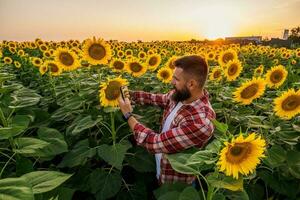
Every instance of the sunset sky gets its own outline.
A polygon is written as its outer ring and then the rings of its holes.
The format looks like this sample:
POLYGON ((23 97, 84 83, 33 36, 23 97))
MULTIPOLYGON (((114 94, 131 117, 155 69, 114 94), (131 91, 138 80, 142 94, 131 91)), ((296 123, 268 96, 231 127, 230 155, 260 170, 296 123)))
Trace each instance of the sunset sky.
POLYGON ((260 35, 264 37, 281 37, 285 28, 289 29, 300 25, 300 0, 209 0, 209 1, 197 0, 87 0, 0 0, 0 40, 15 40, 20 41, 29 40, 33 40, 38 37, 44 40, 59 40, 77 39, 81 40, 93 36, 101 37, 107 40, 114 39, 125 41, 132 41, 141 40, 145 41, 158 40, 178 40, 203 39, 205 38, 212 39, 229 36, 243 36, 260 35))

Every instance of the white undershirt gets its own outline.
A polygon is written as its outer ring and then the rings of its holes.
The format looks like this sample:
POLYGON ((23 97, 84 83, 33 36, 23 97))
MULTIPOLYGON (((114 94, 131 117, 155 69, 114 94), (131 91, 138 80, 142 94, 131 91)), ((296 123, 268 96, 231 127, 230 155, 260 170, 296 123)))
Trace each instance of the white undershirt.
MULTIPOLYGON (((161 132, 165 132, 170 129, 171 124, 174 119, 175 116, 177 112, 183 104, 180 102, 178 102, 174 109, 171 112, 168 116, 165 121, 161 132)), ((162 153, 157 153, 156 155, 155 153, 156 165, 156 173, 157 171, 156 175, 157 179, 159 179, 160 173, 160 163, 162 155, 162 153)))

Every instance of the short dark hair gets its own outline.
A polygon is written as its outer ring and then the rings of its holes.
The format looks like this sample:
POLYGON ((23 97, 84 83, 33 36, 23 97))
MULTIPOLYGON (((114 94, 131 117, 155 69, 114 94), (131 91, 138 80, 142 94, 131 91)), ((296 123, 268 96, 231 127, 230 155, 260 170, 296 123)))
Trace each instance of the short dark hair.
POLYGON ((208 73, 208 65, 205 59, 200 56, 194 55, 190 56, 185 56, 178 59, 174 62, 175 67, 182 68, 185 73, 190 75, 194 76, 197 81, 199 82, 199 86, 202 88, 204 88, 205 83, 207 79, 208 73))

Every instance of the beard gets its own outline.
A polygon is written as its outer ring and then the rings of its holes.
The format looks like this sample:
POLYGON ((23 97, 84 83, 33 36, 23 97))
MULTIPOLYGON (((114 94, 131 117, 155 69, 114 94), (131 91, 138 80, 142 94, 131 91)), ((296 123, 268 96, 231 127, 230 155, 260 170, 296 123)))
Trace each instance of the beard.
POLYGON ((191 97, 191 93, 185 85, 184 88, 180 90, 179 90, 175 87, 174 86, 175 92, 172 96, 171 98, 176 102, 184 101, 185 100, 191 97))

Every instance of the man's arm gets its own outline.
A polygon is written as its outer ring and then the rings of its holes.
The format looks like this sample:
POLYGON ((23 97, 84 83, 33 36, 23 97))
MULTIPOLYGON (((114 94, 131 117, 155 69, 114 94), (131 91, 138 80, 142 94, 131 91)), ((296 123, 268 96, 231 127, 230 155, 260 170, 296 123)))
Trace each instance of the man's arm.
POLYGON ((208 141, 211 138, 214 128, 212 123, 208 118, 202 119, 203 123, 188 122, 184 123, 178 127, 169 130, 165 132, 160 133, 156 133, 152 130, 139 123, 134 117, 130 117, 129 122, 130 127, 133 131, 134 137, 138 144, 146 148, 149 152, 154 153, 175 153, 185 149, 187 149, 195 145, 200 146, 204 146, 208 141))
POLYGON ((147 92, 141 91, 131 91, 130 94, 131 98, 135 103, 140 104, 147 104, 156 105, 162 107, 166 107, 168 104, 170 99, 171 93, 171 92, 164 94, 155 94, 147 92))

